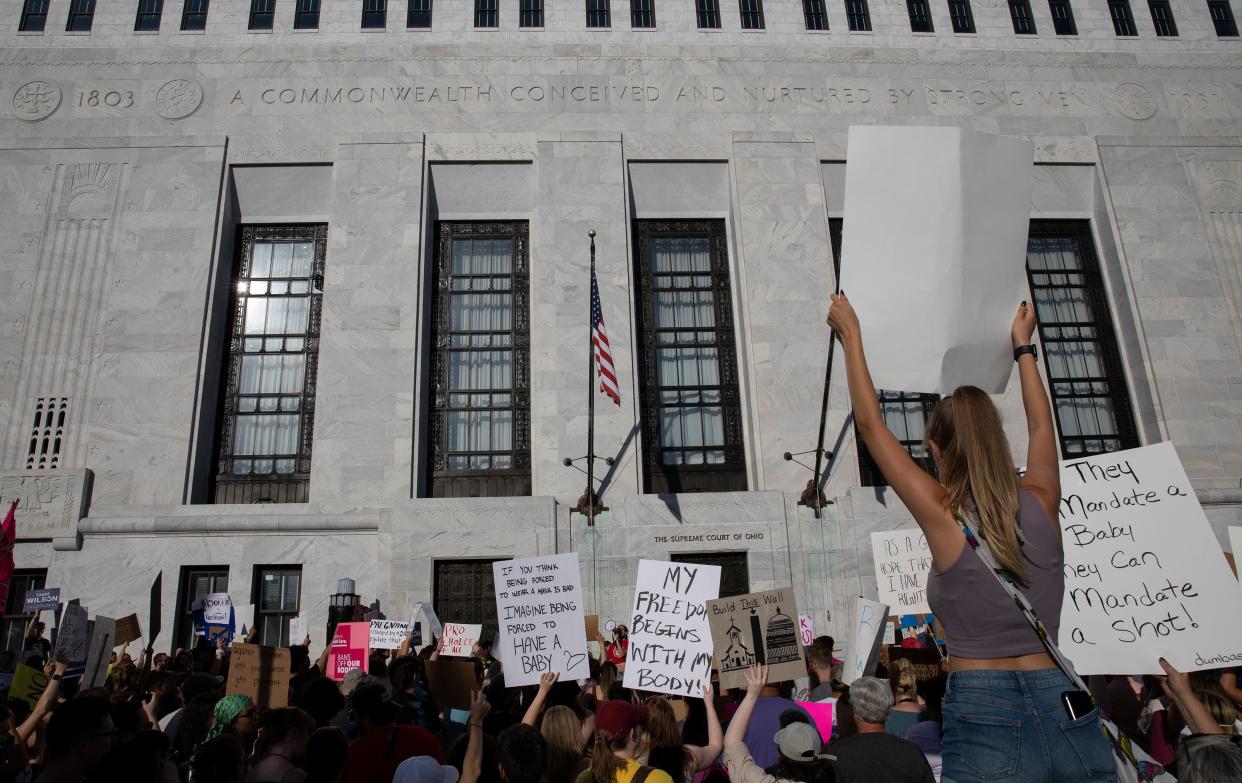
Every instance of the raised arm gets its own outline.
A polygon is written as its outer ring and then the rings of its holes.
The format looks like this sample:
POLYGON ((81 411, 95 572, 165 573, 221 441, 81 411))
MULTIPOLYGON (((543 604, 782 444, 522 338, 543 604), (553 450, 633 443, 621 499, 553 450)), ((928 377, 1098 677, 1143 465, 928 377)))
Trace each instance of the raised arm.
POLYGON ((24 745, 34 733, 42 720, 57 702, 61 685, 61 680, 67 668, 67 662, 63 660, 57 660, 46 667, 51 669, 50 676, 51 678, 32 711, 16 730, 19 741, 24 745))
POLYGON ((859 320, 846 296, 842 293, 833 295, 828 320, 844 350, 848 384, 856 427, 868 450, 890 485, 909 510, 926 536, 936 568, 940 570, 953 564, 962 551, 962 536, 947 505, 947 497, 944 488, 915 462, 886 426, 864 353, 859 320))
MULTIPOLYGON (((1044 508, 1058 533, 1061 529, 1056 517, 1060 501, 1059 467, 1055 428, 1050 403, 1039 372, 1038 363, 1033 353, 1024 353, 1018 357, 1019 376, 1028 432, 1028 447, 1026 473, 1020 483, 1022 488, 1032 493, 1044 508)), ((1034 308, 1023 301, 1015 315, 1011 331, 1013 348, 1031 345, 1036 322, 1034 308)))
POLYGON ((743 741, 748 724, 761 693, 767 682, 768 666, 752 666, 747 670, 746 677, 747 688, 745 696, 734 714, 724 738, 724 743, 726 747, 743 741))
POLYGON ((685 745, 686 748, 694 758, 695 772, 710 768, 716 761, 724 748, 723 734, 720 722, 715 709, 714 694, 711 684, 707 683, 704 687, 702 697, 705 706, 708 728, 708 744, 704 746, 685 745))
POLYGON ((490 710, 490 706, 477 691, 471 691, 471 705, 469 713, 467 749, 464 758, 459 783, 476 783, 482 773, 483 739, 482 722, 490 710))
POLYGON ((541 675, 537 694, 532 700, 526 711, 522 720, 523 724, 533 727, 537 725, 538 719, 549 692, 559 678, 559 673, 547 672, 541 675))
POLYGON ((1226 730, 1218 725, 1206 708, 1195 695, 1191 687, 1188 676, 1175 668, 1163 658, 1159 658, 1159 663, 1166 673, 1161 683, 1166 693, 1174 700, 1187 724, 1193 733, 1204 734, 1223 734, 1226 730))

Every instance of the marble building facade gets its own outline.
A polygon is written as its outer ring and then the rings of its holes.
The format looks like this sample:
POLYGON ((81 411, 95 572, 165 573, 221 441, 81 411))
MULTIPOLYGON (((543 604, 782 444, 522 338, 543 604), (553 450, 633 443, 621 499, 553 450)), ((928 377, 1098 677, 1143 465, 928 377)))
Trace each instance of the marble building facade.
MULTIPOLYGON (((1032 138, 1036 152, 1032 221, 1052 232, 1070 226, 1096 259, 1089 287, 1099 321, 1112 329, 1110 399, 1129 409, 1126 443, 1174 442, 1220 537, 1242 517, 1242 43, 1212 22, 1220 2, 1171 0, 1175 36, 1138 2, 1131 9, 1136 36, 1119 36, 1106 0, 1074 3, 1075 34, 1057 34, 1066 3, 1022 2, 1035 33, 1015 34, 1012 3, 975 0, 967 34, 960 4, 923 3, 934 32, 911 32, 911 4, 871 0, 863 31, 857 2, 823 4, 825 30, 808 30, 808 3, 767 0, 761 29, 743 29, 738 5, 719 3, 719 28, 702 29, 694 0, 656 0, 654 28, 634 28, 630 2, 613 2, 608 26, 588 28, 582 3, 501 3, 494 28, 479 28, 469 3, 435 4, 428 28, 407 28, 407 7, 370 4, 366 30, 360 2, 318 3, 315 28, 294 28, 308 2, 146 3, 142 31, 133 5, 39 0, 44 29, 34 31, 30 2, 0 0, 0 282, 0 497, 21 499, 17 568, 102 614, 145 613, 149 584, 163 571, 163 647, 172 644, 188 595, 224 570, 235 601, 263 600, 263 580, 296 574, 295 610, 321 629, 339 577, 398 617, 416 600, 433 600, 455 620, 488 559, 578 550, 588 609, 620 619, 629 604, 637 558, 728 556, 734 582, 756 590, 792 584, 822 633, 841 629, 853 595, 875 593, 869 533, 913 524, 890 490, 865 485, 841 372, 834 379, 826 433, 837 458, 823 490, 833 501, 820 520, 797 501, 811 473, 782 455, 814 449, 828 345, 824 316, 833 281, 833 235, 842 216, 846 133, 851 124, 951 124, 1032 138), (528 468, 509 495, 441 497, 435 452, 438 240, 453 225, 517 225, 525 251, 522 413, 528 468), (737 469, 709 492, 653 492, 642 369, 654 348, 643 325, 642 239, 650 225, 710 226, 720 244, 716 309, 729 326, 737 469), (221 495, 219 446, 231 412, 229 381, 241 258, 268 227, 285 227, 317 248, 314 377, 300 403, 314 421, 300 431, 297 498, 221 495), (586 453, 588 230, 595 230, 600 291, 622 402, 598 396, 595 437, 604 506, 592 529, 574 508, 586 479, 561 461, 586 453), (255 8, 271 14, 271 30, 252 30, 255 8), (203 14, 203 30, 182 30, 192 14, 203 14)), ((1025 447, 1018 395, 998 397, 1017 453, 1025 447)))

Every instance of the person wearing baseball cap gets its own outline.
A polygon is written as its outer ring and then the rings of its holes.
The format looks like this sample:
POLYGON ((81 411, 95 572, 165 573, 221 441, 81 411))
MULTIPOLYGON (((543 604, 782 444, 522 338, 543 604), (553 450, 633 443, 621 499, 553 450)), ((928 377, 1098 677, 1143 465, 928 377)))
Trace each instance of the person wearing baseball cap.
POLYGON ((645 713, 645 709, 620 700, 610 700, 597 710, 595 716, 595 744, 590 767, 578 776, 576 783, 674 783, 666 772, 639 764, 634 758, 639 744, 637 728, 645 713))
POLYGON ((748 724, 760 695, 767 683, 768 666, 751 666, 746 674, 746 694, 735 713, 724 738, 724 758, 731 783, 778 783, 791 780, 796 783, 836 783, 832 757, 823 753, 823 742, 817 729, 803 719, 803 715, 782 716, 783 727, 776 732, 773 738, 780 756, 773 766, 765 770, 755 762, 744 740, 748 724))

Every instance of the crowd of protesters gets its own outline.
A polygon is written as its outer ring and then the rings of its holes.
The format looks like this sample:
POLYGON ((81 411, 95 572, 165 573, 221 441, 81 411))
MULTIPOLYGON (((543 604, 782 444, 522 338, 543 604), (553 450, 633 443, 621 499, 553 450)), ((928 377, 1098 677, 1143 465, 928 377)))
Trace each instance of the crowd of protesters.
MULTIPOLYGON (((819 725, 794 698, 795 682, 769 683, 765 666, 747 671, 745 688, 718 692, 710 685, 699 699, 636 692, 623 687, 624 631, 592 662, 590 679, 569 682, 547 673, 536 686, 506 688, 503 664, 493 658, 486 641, 476 647, 477 688, 469 710, 443 709, 432 696, 425 662, 438 657, 434 646, 373 652, 367 671, 355 670, 339 683, 326 677, 327 651, 312 661, 308 641, 290 648, 293 674, 285 708, 260 710, 247 696, 225 691, 230 649, 200 640, 196 650, 114 658, 104 687, 81 689, 61 661, 49 661, 50 645, 33 629, 20 662, 42 668, 50 680, 34 706, 11 696, 0 714, 7 730, 0 745, 0 782, 107 783, 389 783, 831 783, 928 783, 941 780, 943 673, 920 681, 908 659, 895 656, 877 674, 843 686, 832 638, 820 636, 806 651, 809 692, 799 695, 803 701, 836 700, 832 729, 819 725)), ((1242 696, 1235 671, 1181 673, 1164 663, 1168 676, 1099 678, 1096 700, 1135 742, 1189 783, 1242 781, 1242 748, 1237 743, 1242 696)))

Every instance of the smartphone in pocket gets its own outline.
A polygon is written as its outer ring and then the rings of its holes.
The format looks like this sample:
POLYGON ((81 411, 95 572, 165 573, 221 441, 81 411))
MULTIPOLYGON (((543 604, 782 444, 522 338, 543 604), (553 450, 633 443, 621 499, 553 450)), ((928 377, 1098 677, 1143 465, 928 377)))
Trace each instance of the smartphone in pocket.
POLYGON ((1067 714, 1072 721, 1085 716, 1096 708, 1092 696, 1088 692, 1078 689, 1062 692, 1061 698, 1067 714))

